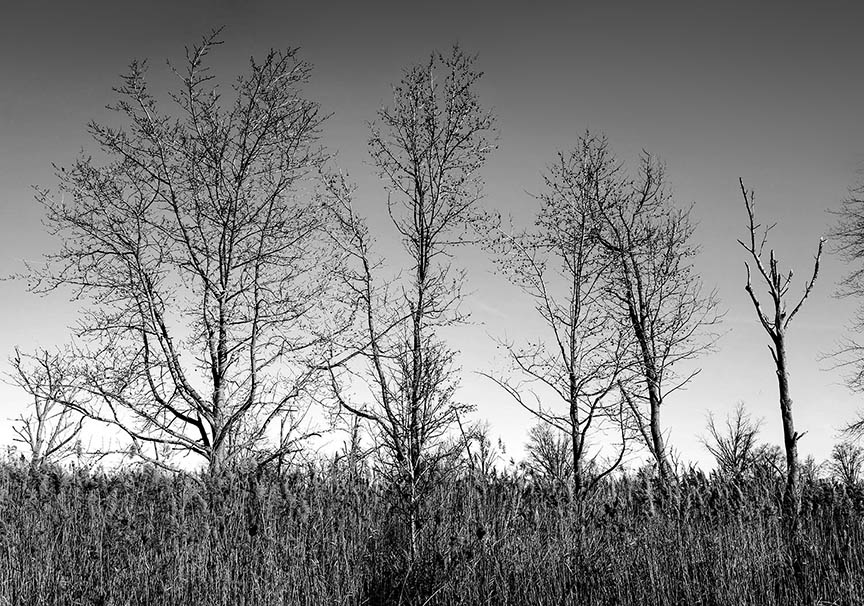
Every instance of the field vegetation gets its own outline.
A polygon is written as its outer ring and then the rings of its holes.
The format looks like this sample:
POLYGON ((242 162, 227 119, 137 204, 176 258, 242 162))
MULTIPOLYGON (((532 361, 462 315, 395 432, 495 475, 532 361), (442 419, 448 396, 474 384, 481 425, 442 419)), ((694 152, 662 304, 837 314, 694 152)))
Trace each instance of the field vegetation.
MULTIPOLYGON (((8 377, 31 401, 12 429, 19 449, 0 460, 0 606, 499 604, 735 605, 860 604, 864 593, 864 450, 853 442, 840 443, 824 467, 799 456, 792 395, 795 382, 787 366, 787 329, 817 284, 824 240, 814 240, 814 263, 796 296, 792 270, 782 267, 756 214, 755 193, 740 183, 747 226, 741 277, 774 359, 783 449, 758 442, 759 425, 742 406, 723 424, 710 416, 704 442, 717 464, 710 473, 681 464, 664 422, 665 402, 699 373, 698 361, 717 347, 724 311, 709 278, 696 270, 700 246, 690 208, 675 201, 663 161, 645 151, 632 166, 617 158, 603 134, 586 132, 547 166, 529 225, 508 225, 502 209, 484 206, 484 167, 498 145, 498 119, 479 97, 477 58, 457 46, 406 69, 369 127, 369 154, 382 190, 364 199, 320 142, 328 117, 305 93, 313 70, 297 49, 272 50, 228 85, 209 70, 221 40, 218 30, 189 48, 168 94, 151 90, 146 62, 132 62, 109 107, 120 124, 89 124, 92 149, 57 171, 57 191, 36 190, 58 249, 18 275, 35 294, 68 293, 82 308, 74 335, 57 351, 16 349, 8 377), (445 338, 469 320, 462 306, 471 288, 459 255, 468 249, 491 260, 543 329, 509 342, 503 326, 494 337, 506 355, 508 368, 461 368, 458 351, 445 338), (458 388, 466 377, 485 381, 493 393, 532 414, 524 461, 504 461, 458 388), (391 219, 390 243, 382 246, 365 218, 373 202, 391 219), (83 447, 88 432, 99 427, 117 440, 111 448, 83 447), (313 449, 338 435, 350 436, 340 453, 313 449)), ((864 196, 852 189, 834 236, 852 267, 845 294, 863 296, 864 196)), ((850 386, 860 391, 864 349, 850 341, 845 365, 856 373, 850 386)), ((849 424, 845 438, 861 438, 864 419, 849 424)))
POLYGON ((800 528, 804 540, 803 575, 797 579, 780 518, 784 480, 767 462, 736 478, 692 470, 682 473, 674 491, 663 495, 648 469, 605 479, 591 495, 577 500, 565 485, 524 469, 483 474, 467 464, 451 471, 427 498, 419 518, 416 556, 408 558, 405 533, 411 531, 395 508, 399 502, 365 465, 352 470, 337 460, 308 463, 280 474, 170 475, 149 466, 112 472, 52 466, 37 468, 9 460, 0 469, 0 604, 213 604, 633 604, 856 604, 864 589, 864 488, 804 474, 800 528))

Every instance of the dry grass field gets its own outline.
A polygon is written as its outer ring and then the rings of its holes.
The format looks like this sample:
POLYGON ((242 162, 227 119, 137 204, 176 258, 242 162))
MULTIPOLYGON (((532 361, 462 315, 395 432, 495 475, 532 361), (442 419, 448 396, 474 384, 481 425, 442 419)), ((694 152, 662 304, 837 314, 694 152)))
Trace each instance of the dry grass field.
POLYGON ((413 562, 406 554, 403 518, 389 495, 367 476, 319 464, 278 477, 227 476, 217 481, 191 476, 168 476, 150 469, 110 473, 52 468, 36 470, 9 461, 0 468, 0 603, 19 605, 139 605, 506 604, 735 605, 857 604, 864 591, 864 492, 813 479, 804 486, 802 520, 804 573, 797 583, 778 517, 782 478, 766 476, 731 482, 693 472, 683 475, 673 495, 659 496, 644 475, 609 481, 593 495, 577 503, 564 491, 514 474, 477 477, 466 472, 441 484, 424 505, 418 555, 413 562))

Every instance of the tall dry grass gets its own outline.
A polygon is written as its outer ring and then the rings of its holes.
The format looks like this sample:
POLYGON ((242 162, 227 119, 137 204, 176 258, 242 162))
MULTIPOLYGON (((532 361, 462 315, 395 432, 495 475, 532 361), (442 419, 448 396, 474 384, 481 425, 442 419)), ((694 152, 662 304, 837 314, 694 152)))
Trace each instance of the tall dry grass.
POLYGON ((150 470, 108 473, 50 468, 38 470, 8 462, 0 466, 0 604, 174 605, 367 604, 689 604, 858 604, 864 595, 864 494, 813 479, 806 487, 802 517, 804 582, 796 582, 778 516, 780 481, 771 477, 729 482, 692 473, 684 475, 677 491, 663 497, 644 475, 607 482, 596 495, 577 502, 563 489, 539 485, 517 475, 457 476, 430 496, 424 511, 419 558, 408 562, 402 519, 391 497, 364 474, 357 476, 329 466, 312 466, 283 477, 254 478, 237 474, 214 482, 201 477, 169 476, 150 470))

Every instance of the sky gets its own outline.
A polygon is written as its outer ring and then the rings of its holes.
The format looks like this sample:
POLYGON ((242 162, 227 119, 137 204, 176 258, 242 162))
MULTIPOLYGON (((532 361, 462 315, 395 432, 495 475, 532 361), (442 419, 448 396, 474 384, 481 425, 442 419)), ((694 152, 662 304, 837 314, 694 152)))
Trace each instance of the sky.
MULTIPOLYGON (((702 371, 686 389, 670 396, 662 411, 670 443, 686 461, 709 462, 709 456, 700 442, 708 412, 722 419, 740 402, 763 423, 762 440, 781 444, 777 388, 767 341, 744 290, 744 252, 735 240, 745 234, 745 215, 737 178, 755 191, 764 222, 777 222, 771 241, 783 266, 796 269, 793 291, 802 289, 819 240, 837 219, 830 214, 864 176, 864 102, 862 4, 853 2, 581 3, 434 2, 421 5, 401 2, 102 1, 19 3, 4 8, 0 42, 0 275, 14 274, 56 245, 41 226, 42 209, 33 199, 33 186, 55 187, 53 164, 63 166, 89 147, 86 122, 112 120, 104 106, 114 100, 111 90, 134 57, 150 60, 153 88, 173 84, 165 60, 182 61, 184 49, 213 28, 224 25, 223 46, 214 54, 213 69, 228 79, 270 48, 297 47, 314 68, 307 94, 332 116, 325 125, 323 142, 337 154, 336 162, 358 185, 356 206, 367 215, 385 256, 399 254, 399 244, 386 219, 384 190, 368 160, 368 125, 406 67, 456 43, 479 56, 481 102, 497 112, 500 143, 484 170, 486 204, 525 225, 532 217, 544 167, 588 129, 605 134, 616 156, 631 163, 644 148, 664 160, 677 204, 692 207, 702 251, 695 264, 707 287, 716 288, 726 314, 717 350, 698 361, 702 371)), ((818 284, 789 331, 792 394, 802 453, 825 460, 843 425, 856 417, 861 398, 844 387, 844 375, 829 357, 846 335, 857 303, 833 296, 848 267, 832 253, 829 241, 818 284)), ((489 420, 493 437, 501 436, 510 453, 520 453, 530 418, 478 372, 501 371, 506 367, 492 337, 522 338, 531 330, 530 302, 498 275, 480 250, 462 250, 456 261, 468 270, 466 309, 473 322, 447 334, 464 370, 459 398, 477 405, 476 418, 489 420)), ((13 349, 57 346, 68 340, 77 311, 62 295, 44 298, 28 293, 20 280, 0 280, 0 369, 13 349)), ((0 445, 12 438, 6 420, 21 413, 27 399, 12 387, 0 384, 0 445)))

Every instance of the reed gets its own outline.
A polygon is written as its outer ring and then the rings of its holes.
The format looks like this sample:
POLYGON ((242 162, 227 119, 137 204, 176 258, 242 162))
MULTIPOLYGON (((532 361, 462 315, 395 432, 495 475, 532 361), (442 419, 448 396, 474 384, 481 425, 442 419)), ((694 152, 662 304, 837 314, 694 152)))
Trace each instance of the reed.
POLYGON ((54 468, 34 469, 8 461, 0 465, 0 604, 31 605, 80 604, 106 605, 437 604, 734 604, 738 605, 855 604, 864 593, 864 493, 815 479, 805 485, 803 514, 805 582, 796 584, 779 520, 781 479, 729 481, 696 473, 685 474, 674 493, 659 501, 647 478, 632 476, 607 482, 591 497, 574 501, 565 489, 538 485, 517 474, 457 475, 436 489, 422 509, 419 555, 409 560, 403 521, 389 493, 369 477, 321 464, 278 477, 233 474, 214 482, 198 476, 169 476, 153 470, 105 472, 54 468))

